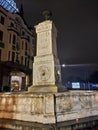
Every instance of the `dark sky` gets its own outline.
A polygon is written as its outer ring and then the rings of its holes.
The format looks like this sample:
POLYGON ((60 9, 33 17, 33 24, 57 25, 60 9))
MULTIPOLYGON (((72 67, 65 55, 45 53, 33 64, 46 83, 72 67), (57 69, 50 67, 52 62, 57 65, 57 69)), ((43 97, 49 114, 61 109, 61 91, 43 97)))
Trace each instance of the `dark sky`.
POLYGON ((98 1, 97 3, 98 0, 15 0, 15 3, 16 1, 18 9, 20 6, 20 4, 23 4, 24 12, 25 19, 29 26, 33 26, 44 20, 41 14, 42 10, 46 9, 51 10, 53 15, 52 18, 58 30, 58 40, 57 38, 58 53, 61 63, 70 64, 75 63, 75 64, 79 63, 83 64, 84 63, 98 63, 98 1))

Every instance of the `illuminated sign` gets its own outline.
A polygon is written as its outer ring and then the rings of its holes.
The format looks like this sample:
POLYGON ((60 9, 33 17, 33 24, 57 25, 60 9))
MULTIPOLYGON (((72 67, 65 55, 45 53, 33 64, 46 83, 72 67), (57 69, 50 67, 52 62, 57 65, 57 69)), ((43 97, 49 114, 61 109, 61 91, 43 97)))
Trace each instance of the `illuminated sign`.
POLYGON ((18 12, 19 11, 17 7, 16 8, 16 3, 12 0, 0 0, 0 5, 8 11, 14 13, 18 12))
POLYGON ((80 83, 78 82, 72 82, 72 88, 75 89, 79 89, 80 87, 80 83))

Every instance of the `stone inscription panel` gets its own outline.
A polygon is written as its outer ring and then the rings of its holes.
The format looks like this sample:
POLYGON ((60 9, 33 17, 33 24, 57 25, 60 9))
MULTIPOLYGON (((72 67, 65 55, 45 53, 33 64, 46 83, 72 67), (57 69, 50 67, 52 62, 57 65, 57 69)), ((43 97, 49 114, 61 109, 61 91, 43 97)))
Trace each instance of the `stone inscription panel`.
POLYGON ((38 33, 37 36, 37 55, 42 55, 49 54, 51 49, 50 46, 51 48, 51 32, 47 31, 47 32, 38 33))
POLYGON ((44 115, 54 115, 54 96, 52 95, 47 94, 49 95, 45 96, 44 101, 45 99, 45 106, 44 111, 44 115), (51 105, 50 106, 50 104, 51 104, 51 105))

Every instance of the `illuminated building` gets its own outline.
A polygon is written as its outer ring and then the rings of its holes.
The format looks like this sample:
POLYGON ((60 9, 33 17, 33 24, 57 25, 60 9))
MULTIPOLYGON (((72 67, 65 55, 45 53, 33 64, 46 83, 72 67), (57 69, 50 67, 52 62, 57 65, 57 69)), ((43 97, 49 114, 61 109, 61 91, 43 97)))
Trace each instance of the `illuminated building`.
POLYGON ((15 13, 18 12, 18 8, 16 7, 16 3, 12 0, 0 0, 0 5, 8 11, 13 12, 11 13, 15 13))
MULTIPOLYGON (((12 13, 8 11, 1 6, 0 7, 0 90, 1 92, 4 88, 4 86, 10 86, 10 89, 16 84, 17 87, 19 84, 19 89, 23 90, 25 86, 29 86, 32 82, 31 79, 32 81, 31 75, 32 77, 32 64, 35 51, 34 46, 34 40, 35 42, 34 34, 34 30, 28 27, 24 20, 19 13, 12 13)), ((0 1, 1 2, 2 0, 0 1)))

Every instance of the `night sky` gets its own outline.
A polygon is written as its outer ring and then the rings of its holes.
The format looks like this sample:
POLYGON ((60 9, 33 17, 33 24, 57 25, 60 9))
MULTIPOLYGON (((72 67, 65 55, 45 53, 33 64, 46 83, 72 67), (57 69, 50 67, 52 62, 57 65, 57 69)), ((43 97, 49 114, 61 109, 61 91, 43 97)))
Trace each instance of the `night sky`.
POLYGON ((15 0, 16 4, 17 2, 17 7, 20 8, 20 4, 23 4, 24 12, 24 16, 26 21, 28 25, 33 27, 34 26, 40 22, 44 21, 43 20, 43 18, 41 14, 42 10, 46 9, 51 10, 53 15, 52 18, 58 30, 57 47, 58 45, 58 55, 60 59, 61 63, 70 64, 75 64, 82 63, 80 64, 89 63, 98 63, 98 4, 97 0, 15 0))

